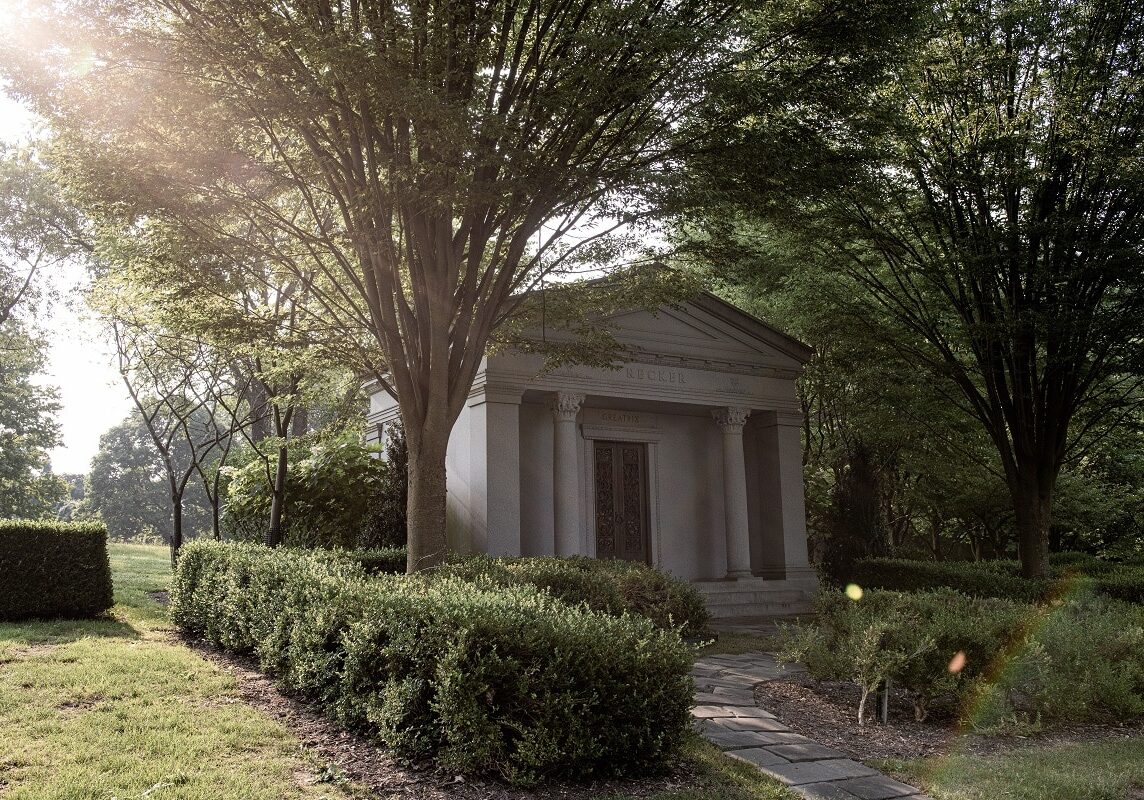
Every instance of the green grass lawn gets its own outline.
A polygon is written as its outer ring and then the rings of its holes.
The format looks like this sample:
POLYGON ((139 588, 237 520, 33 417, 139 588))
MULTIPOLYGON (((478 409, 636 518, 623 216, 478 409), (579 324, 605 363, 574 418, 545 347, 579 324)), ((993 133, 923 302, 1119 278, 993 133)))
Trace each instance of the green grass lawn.
MULTIPOLYGON (((321 766, 309 759, 289 730, 240 700, 234 678, 173 638, 164 608, 147 593, 169 588, 169 551, 161 546, 114 544, 110 546, 116 601, 111 620, 0 623, 0 800, 128 800, 278 800, 282 798, 356 798, 366 794, 356 786, 311 783, 321 766)), ((683 753, 680 787, 640 797, 645 800, 783 800, 795 796, 696 737, 683 753)), ((628 795, 612 793, 611 800, 624 800, 628 795)))
POLYGON ((235 682, 227 673, 171 639, 163 607, 146 595, 147 591, 168 588, 170 555, 164 547, 116 544, 110 548, 117 600, 112 621, 0 623, 0 796, 4 800, 130 798, 197 800, 352 797, 352 789, 308 783, 315 770, 287 729, 237 699, 235 682))
POLYGON ((1144 796, 1144 739, 1133 739, 1050 747, 1031 747, 1002 755, 988 757, 957 755, 907 762, 882 763, 885 768, 913 779, 914 785, 924 785, 936 800, 1133 800, 1144 796))

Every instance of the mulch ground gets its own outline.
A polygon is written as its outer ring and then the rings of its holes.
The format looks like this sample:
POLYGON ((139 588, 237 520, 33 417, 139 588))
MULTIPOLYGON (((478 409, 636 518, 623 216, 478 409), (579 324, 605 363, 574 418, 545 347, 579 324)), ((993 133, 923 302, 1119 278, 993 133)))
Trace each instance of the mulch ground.
POLYGON ((377 797, 392 800, 532 800, 538 798, 563 798, 567 800, 587 800, 614 793, 640 797, 691 786, 696 780, 682 765, 671 776, 633 781, 604 781, 586 784, 566 785, 547 783, 535 792, 510 787, 497 781, 457 775, 426 764, 408 765, 397 761, 388 751, 365 736, 341 728, 326 718, 312 705, 283 693, 268 677, 259 671, 253 660, 235 655, 198 640, 180 637, 180 641, 235 676, 241 699, 285 725, 317 762, 314 774, 296 776, 299 782, 350 780, 364 786, 377 797))
MULTIPOLYGON (((869 720, 864 726, 857 726, 857 711, 861 690, 853 683, 818 681, 803 674, 786 679, 765 682, 756 688, 756 702, 795 731, 862 761, 886 759, 912 759, 950 754, 955 752, 979 755, 1006 752, 1025 747, 1136 738, 1144 738, 1144 720, 1124 725, 1075 725, 1027 736, 981 736, 959 729, 951 712, 938 709, 922 722, 915 721, 913 707, 903 694, 891 691, 888 725, 869 720)), ((868 717, 875 715, 875 702, 872 696, 867 703, 868 717)))

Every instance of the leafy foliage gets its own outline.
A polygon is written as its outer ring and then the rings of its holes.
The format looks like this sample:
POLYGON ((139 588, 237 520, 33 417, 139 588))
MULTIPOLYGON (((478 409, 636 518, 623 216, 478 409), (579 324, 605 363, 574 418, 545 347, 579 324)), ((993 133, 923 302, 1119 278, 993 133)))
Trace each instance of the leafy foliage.
POLYGON ((111 8, 98 1, 61 7, 45 2, 40 51, 13 54, 6 66, 14 87, 55 124, 75 189, 101 207, 123 215, 126 228, 154 218, 181 227, 238 272, 248 272, 251 260, 291 273, 316 302, 314 335, 344 351, 399 401, 410 450, 410 564, 429 568, 446 558, 444 466, 449 433, 467 399, 493 332, 546 273, 576 269, 575 258, 622 224, 642 221, 679 180, 678 155, 707 137, 702 127, 679 136, 688 114, 707 99, 705 84, 736 61, 734 2, 579 0, 574 2, 483 0, 461 9, 434 3, 411 15, 402 3, 324 4, 144 2, 111 8), (64 51, 98 53, 81 76, 58 61, 64 51))
POLYGON ((866 591, 858 601, 836 592, 820 597, 816 622, 789 630, 783 656, 802 661, 816 678, 857 681, 866 694, 885 680, 910 692, 920 719, 939 701, 983 732, 1050 722, 1075 722, 1133 718, 1144 713, 1144 609, 1079 591, 1052 605, 1036 607, 1005 600, 967 597, 951 589, 912 593, 866 591))
POLYGON ((742 122, 727 145, 697 165, 714 183, 703 186, 720 200, 709 214, 717 231, 723 221, 767 224, 764 235, 778 231, 849 285, 848 321, 892 328, 888 344, 928 377, 985 436, 1005 484, 1026 576, 1043 577, 1051 527, 1053 496, 1061 468, 1083 455, 1111 426, 1140 413, 1141 365, 1137 336, 1144 308, 1140 243, 1144 228, 1144 184, 1139 157, 1144 101, 1139 89, 1144 11, 1128 0, 1083 3, 1016 0, 988 4, 945 0, 904 9, 900 29, 886 31, 892 67, 851 92, 810 92, 778 113, 759 113, 755 75, 747 70, 732 77, 725 107, 742 122))
MULTIPOLYGON (((293 439, 289 446, 291 467, 286 476, 283 522, 286 544, 293 546, 351 549, 402 545, 404 512, 402 506, 405 483, 400 461, 379 459, 376 447, 362 443, 360 436, 352 427, 293 439)), ((272 498, 264 461, 256 456, 244 466, 231 472, 222 526, 229 536, 250 541, 260 540, 269 522, 272 498)))
POLYGON ((674 634, 636 616, 613 618, 561 603, 529 586, 483 588, 450 576, 429 580, 416 576, 365 577, 360 566, 336 554, 267 548, 251 545, 198 542, 185 547, 172 588, 172 617, 183 629, 236 651, 252 653, 289 688, 313 699, 340 722, 365 729, 406 758, 432 757, 450 769, 495 773, 522 785, 553 777, 571 778, 638 773, 661 766, 678 748, 687 730, 692 687, 688 673, 692 653, 674 634))
MULTIPOLYGON (((109 536, 114 540, 169 541, 172 511, 169 485, 165 477, 165 467, 146 427, 138 415, 133 413, 100 437, 100 446, 93 460, 86 481, 85 497, 77 511, 80 516, 94 515, 106 525, 109 536)), ((184 498, 185 525, 193 533, 204 533, 210 529, 211 507, 209 500, 198 486, 192 485, 184 498)), ((187 463, 188 457, 175 442, 173 456, 179 463, 187 463)))
POLYGON ((938 588, 954 589, 970 596, 1004 598, 1025 602, 1044 602, 1069 589, 1082 585, 1093 591, 1124 601, 1144 603, 1144 566, 1137 564, 1120 565, 1081 554, 1065 553, 1050 557, 1051 579, 1028 579, 1021 576, 1019 563, 1014 561, 974 562, 928 562, 903 559, 867 559, 857 562, 851 574, 851 580, 861 586, 902 591, 926 590, 938 588))
POLYGON ((649 566, 620 560, 606 560, 583 557, 559 558, 546 557, 494 558, 476 556, 456 560, 430 573, 434 577, 460 578, 487 587, 531 585, 562 601, 610 615, 634 614, 647 618, 660 627, 677 630, 684 636, 697 636, 705 631, 710 617, 702 597, 690 583, 672 577, 649 566))
POLYGON ((94 524, 0 520, 0 561, 4 590, 0 595, 0 620, 16 620, 30 618, 79 618, 99 615, 113 605, 113 594, 107 547, 107 532, 103 526, 94 524))
POLYGON ((54 516, 54 510, 68 496, 65 484, 50 473, 49 450, 58 443, 59 431, 54 417, 59 408, 56 391, 34 383, 33 378, 43 368, 45 359, 43 344, 35 339, 16 319, 0 325, 0 517, 44 518, 54 516))

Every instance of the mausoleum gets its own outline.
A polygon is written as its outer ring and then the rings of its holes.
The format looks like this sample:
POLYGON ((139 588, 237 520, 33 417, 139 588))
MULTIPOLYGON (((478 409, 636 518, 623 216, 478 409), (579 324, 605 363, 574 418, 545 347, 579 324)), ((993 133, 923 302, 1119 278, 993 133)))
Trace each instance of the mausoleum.
MULTIPOLYGON (((704 294, 683 305, 618 314, 607 322, 626 355, 618 369, 572 366, 544 372, 544 356, 510 351, 487 356, 451 436, 447 458, 448 538, 454 550, 495 555, 574 555, 642 561, 696 583, 716 616, 806 611, 817 584, 808 560, 800 437, 803 416, 794 384, 812 353, 806 346, 713 295, 704 294)), ((399 416, 395 400, 377 388, 371 398, 370 420, 379 436, 399 416)))

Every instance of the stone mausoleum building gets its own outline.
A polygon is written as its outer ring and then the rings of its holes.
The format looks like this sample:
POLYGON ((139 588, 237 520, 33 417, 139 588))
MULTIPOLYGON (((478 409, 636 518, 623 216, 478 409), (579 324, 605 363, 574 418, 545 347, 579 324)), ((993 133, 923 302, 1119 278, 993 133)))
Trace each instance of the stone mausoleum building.
MULTIPOLYGON (((451 436, 447 460, 448 538, 454 550, 499 555, 580 555, 641 561, 698 584, 716 617, 806 611, 816 586, 815 572, 808 562, 800 436, 803 419, 794 384, 812 350, 709 293, 683 305, 618 314, 607 322, 627 355, 617 370, 573 366, 543 372, 544 356, 508 351, 487 357, 451 436)), ((379 434, 399 416, 395 400, 375 387, 369 416, 379 434)))

